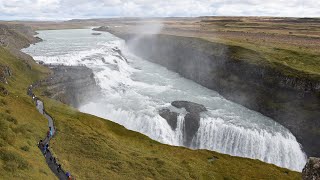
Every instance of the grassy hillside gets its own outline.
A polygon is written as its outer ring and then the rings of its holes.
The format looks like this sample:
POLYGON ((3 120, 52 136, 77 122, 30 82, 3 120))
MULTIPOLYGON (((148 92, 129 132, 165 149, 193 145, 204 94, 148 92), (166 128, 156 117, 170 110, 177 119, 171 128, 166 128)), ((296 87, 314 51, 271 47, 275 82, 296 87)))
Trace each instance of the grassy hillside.
MULTIPOLYGON (((89 115, 81 113, 59 102, 43 97, 47 111, 55 118, 58 133, 51 143, 52 148, 64 168, 74 174, 77 179, 192 179, 300 179, 300 173, 294 172, 255 160, 225 155, 205 150, 192 150, 181 147, 174 147, 158 143, 141 134, 126 129, 118 124, 89 115)), ((28 66, 18 59, 12 56, 4 49, 0 47, 0 64, 9 66, 13 73, 12 77, 8 77, 8 85, 1 84, 2 93, 6 89, 10 95, 2 94, 0 98, 0 153, 0 177, 6 179, 18 178, 16 179, 51 179, 55 178, 45 163, 44 159, 36 146, 37 141, 45 134, 47 127, 47 121, 36 110, 30 98, 26 94, 26 89, 32 82, 45 77, 48 73, 47 69, 33 63, 28 66)), ((40 94, 40 88, 37 93, 40 94)))
POLYGON ((47 122, 37 111, 33 104, 32 100, 26 94, 26 87, 34 81, 42 77, 46 74, 46 70, 35 64, 31 64, 28 66, 20 60, 10 55, 7 51, 0 47, 0 65, 8 65, 12 72, 12 77, 8 77, 8 85, 0 83, 0 154, 0 179, 56 179, 47 166, 43 157, 36 145, 39 140, 45 135, 47 127, 47 122), (6 91, 10 93, 6 96, 6 91))
POLYGON ((80 179, 101 179, 105 178, 116 179, 299 179, 301 174, 281 168, 260 161, 226 155, 206 150, 192 150, 181 147, 175 147, 161 144, 137 132, 130 131, 115 123, 98 118, 94 116, 81 113, 74 109, 53 100, 45 98, 46 108, 56 120, 56 125, 58 130, 52 146, 53 150, 57 155, 64 166, 80 179))

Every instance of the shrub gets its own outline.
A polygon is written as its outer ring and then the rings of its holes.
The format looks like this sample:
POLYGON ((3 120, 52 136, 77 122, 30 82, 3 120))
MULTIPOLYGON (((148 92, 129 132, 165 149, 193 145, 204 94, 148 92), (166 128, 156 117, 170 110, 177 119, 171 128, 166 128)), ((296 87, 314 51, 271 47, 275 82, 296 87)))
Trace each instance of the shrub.
POLYGON ((5 139, 7 137, 9 128, 8 124, 5 120, 0 117, 0 138, 5 139))
POLYGON ((22 170, 27 169, 29 164, 28 163, 25 159, 18 154, 17 153, 2 149, 1 151, 0 149, 0 156, 1 158, 4 162, 4 169, 7 171, 13 172, 19 169, 22 170))
POLYGON ((23 125, 21 125, 17 127, 12 130, 17 134, 21 133, 22 134, 26 134, 28 130, 27 131, 27 127, 23 125))
POLYGON ((0 106, 4 106, 8 104, 7 103, 4 99, 0 99, 0 106))
POLYGON ((18 123, 17 119, 13 117, 8 114, 0 113, 0 118, 3 119, 4 119, 15 124, 19 124, 18 123))
POLYGON ((11 116, 7 116, 7 119, 6 120, 13 123, 17 125, 18 123, 17 119, 11 116))
POLYGON ((30 146, 22 146, 20 149, 24 151, 28 152, 30 148, 28 147, 30 146))

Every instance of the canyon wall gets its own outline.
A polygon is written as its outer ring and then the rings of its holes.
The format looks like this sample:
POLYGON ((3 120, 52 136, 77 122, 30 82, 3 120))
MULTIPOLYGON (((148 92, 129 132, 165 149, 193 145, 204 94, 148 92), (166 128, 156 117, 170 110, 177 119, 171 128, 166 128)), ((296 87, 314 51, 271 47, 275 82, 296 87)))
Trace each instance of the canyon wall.
POLYGON ((96 84, 92 70, 84 66, 72 66, 52 65, 48 65, 53 71, 53 75, 41 82, 41 85, 46 87, 46 90, 43 92, 45 96, 55 99, 64 103, 72 106, 76 108, 82 103, 90 101, 92 97, 99 97, 100 89, 96 84))
POLYGON ((320 77, 308 75, 281 65, 277 64, 277 68, 262 63, 260 64, 251 63, 245 60, 246 57, 251 58, 262 58, 258 53, 251 50, 236 46, 231 46, 207 41, 202 39, 167 35, 154 35, 140 36, 106 30, 111 33, 125 40, 132 52, 145 59, 164 66, 173 71, 210 89, 217 91, 226 98, 272 118, 287 128, 294 134, 308 156, 320 156, 320 77))

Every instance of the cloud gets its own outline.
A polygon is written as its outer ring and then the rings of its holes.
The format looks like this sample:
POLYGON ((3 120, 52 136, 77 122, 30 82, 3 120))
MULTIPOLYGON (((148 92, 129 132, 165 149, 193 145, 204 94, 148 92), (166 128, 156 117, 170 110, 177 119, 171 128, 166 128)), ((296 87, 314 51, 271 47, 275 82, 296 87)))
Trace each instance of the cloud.
POLYGON ((47 20, 61 20, 77 18, 91 18, 114 17, 157 17, 180 16, 190 17, 195 16, 212 16, 216 15, 221 16, 227 15, 234 16, 280 16, 303 17, 320 17, 320 0, 314 0, 264 0, 169 0, 165 1, 153 0, 74 0, 0 0, 0 19, 24 19, 47 20))

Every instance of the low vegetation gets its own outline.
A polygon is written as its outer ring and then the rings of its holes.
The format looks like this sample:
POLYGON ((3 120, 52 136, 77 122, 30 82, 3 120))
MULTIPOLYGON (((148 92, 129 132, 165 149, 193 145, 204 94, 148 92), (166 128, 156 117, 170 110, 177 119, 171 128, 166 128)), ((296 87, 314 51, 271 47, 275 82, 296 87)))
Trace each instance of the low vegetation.
POLYGON ((26 87, 34 81, 45 76, 47 71, 35 63, 27 65, 22 61, 13 56, 4 49, 0 47, 0 64, 8 66, 13 73, 12 77, 7 77, 8 81, 7 85, 0 82, 0 86, 8 93, 0 93, 0 175, 1 179, 55 179, 49 168, 48 168, 42 155, 36 145, 39 140, 45 135, 46 131, 47 121, 39 114, 35 108, 31 98, 26 95, 26 87))

